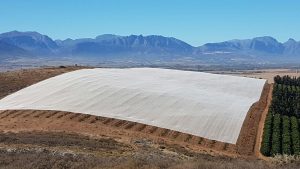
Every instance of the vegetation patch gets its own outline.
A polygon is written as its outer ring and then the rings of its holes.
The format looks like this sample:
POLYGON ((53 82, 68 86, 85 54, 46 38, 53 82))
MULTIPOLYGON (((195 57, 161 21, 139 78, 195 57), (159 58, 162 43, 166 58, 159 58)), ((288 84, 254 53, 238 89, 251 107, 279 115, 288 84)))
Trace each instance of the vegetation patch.
POLYGON ((292 155, 300 155, 300 133, 299 129, 300 113, 300 78, 285 76, 281 77, 277 75, 274 79, 274 85, 272 102, 265 122, 263 138, 262 140, 261 153, 267 156, 273 156, 281 154, 292 155))

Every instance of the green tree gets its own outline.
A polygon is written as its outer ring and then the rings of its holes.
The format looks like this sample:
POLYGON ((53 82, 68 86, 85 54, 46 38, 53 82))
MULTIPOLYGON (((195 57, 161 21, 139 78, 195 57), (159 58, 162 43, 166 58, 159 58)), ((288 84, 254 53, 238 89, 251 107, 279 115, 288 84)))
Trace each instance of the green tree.
POLYGON ((294 116, 292 116, 291 119, 291 131, 292 145, 293 153, 297 155, 300 155, 300 139, 299 126, 297 118, 294 116))
POLYGON ((272 113, 270 110, 267 115, 265 123, 263 136, 262 141, 261 149, 261 153, 266 156, 270 156, 271 154, 270 155, 271 148, 271 144, 272 128, 272 119, 273 121, 272 113))
POLYGON ((291 147, 291 143, 290 126, 290 118, 287 116, 283 116, 282 119, 282 153, 284 154, 288 154, 288 155, 292 154, 291 147))
POLYGON ((273 156, 277 154, 281 154, 281 118, 280 114, 276 114, 274 115, 273 124, 272 141, 271 153, 273 156))

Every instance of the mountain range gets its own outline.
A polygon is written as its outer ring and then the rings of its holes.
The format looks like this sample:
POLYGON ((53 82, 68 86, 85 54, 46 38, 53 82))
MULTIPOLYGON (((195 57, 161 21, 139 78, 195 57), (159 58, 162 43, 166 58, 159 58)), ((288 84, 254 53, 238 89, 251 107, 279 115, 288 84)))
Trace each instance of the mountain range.
POLYGON ((228 63, 235 62, 242 62, 250 60, 255 61, 277 61, 288 60, 292 62, 296 61, 300 61, 300 42, 290 38, 287 42, 282 43, 269 36, 257 37, 252 39, 236 40, 232 40, 216 43, 209 43, 196 47, 178 39, 171 37, 167 37, 155 35, 146 36, 138 35, 123 36, 108 34, 101 35, 94 38, 54 40, 47 36, 36 32, 25 32, 13 31, 0 34, 0 59, 28 58, 52 58, 58 58, 62 57, 90 59, 89 58, 110 60, 119 59, 125 60, 129 58, 134 59, 151 61, 156 60, 182 60, 186 59, 193 60, 199 60, 203 62, 224 62, 228 63))

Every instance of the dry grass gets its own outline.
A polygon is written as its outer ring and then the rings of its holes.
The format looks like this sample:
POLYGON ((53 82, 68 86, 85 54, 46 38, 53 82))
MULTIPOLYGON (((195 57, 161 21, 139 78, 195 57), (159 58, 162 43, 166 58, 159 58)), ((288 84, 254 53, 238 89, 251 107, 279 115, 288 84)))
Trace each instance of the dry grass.
POLYGON ((102 168, 125 169, 203 169, 213 169, 217 168, 224 169, 251 169, 255 168, 259 169, 284 168, 293 169, 299 168, 300 162, 295 160, 284 162, 267 163, 264 161, 253 159, 247 159, 224 157, 219 156, 215 157, 209 155, 192 152, 188 152, 188 150, 183 150, 177 147, 170 147, 166 145, 162 145, 163 148, 156 148, 151 146, 150 143, 138 144, 133 149, 128 145, 116 141, 112 139, 96 139, 74 134, 62 133, 39 133, 30 132, 28 133, 2 133, 0 136, 0 168, 15 169, 19 168, 30 169, 45 169, 49 168, 66 169, 75 169, 90 168, 95 169, 102 168), (107 153, 114 151, 114 154, 108 156, 107 153), (128 153, 123 154, 124 150, 128 153), (98 153, 102 151, 104 153, 98 153))

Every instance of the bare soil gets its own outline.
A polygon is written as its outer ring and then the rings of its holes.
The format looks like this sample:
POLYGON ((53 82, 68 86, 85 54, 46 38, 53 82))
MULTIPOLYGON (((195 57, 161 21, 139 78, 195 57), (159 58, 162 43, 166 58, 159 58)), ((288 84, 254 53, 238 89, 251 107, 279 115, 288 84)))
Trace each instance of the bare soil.
POLYGON ((154 146, 158 147, 162 144, 171 146, 175 145, 179 145, 190 151, 206 153, 209 153, 213 155, 225 155, 235 157, 240 155, 237 152, 237 147, 234 145, 219 142, 202 138, 187 134, 156 127, 133 122, 115 119, 68 112, 56 111, 21 110, 8 110, 0 113, 0 130, 3 132, 11 132, 15 133, 24 132, 58 132, 75 133, 96 138, 102 138, 103 136, 117 140, 123 143, 130 144, 136 140, 134 139, 146 139, 152 142, 154 146))
POLYGON ((44 68, 30 69, 26 69, 15 71, 0 72, 0 98, 1 98, 7 95, 15 92, 21 89, 36 83, 43 80, 56 76, 60 74, 76 70, 84 68, 85 67, 77 67, 73 66, 75 67, 54 67, 44 68))

